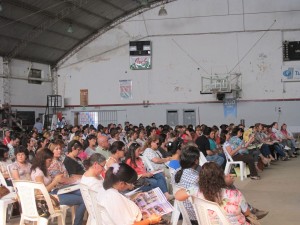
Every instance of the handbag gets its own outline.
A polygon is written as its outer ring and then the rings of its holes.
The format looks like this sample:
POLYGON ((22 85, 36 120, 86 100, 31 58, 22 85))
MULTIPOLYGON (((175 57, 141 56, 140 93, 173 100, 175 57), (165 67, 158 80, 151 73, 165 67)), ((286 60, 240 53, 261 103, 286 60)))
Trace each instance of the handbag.
MULTIPOLYGON (((39 216, 46 218, 49 218, 50 216, 50 214, 47 203, 43 195, 37 195, 35 196, 36 200, 36 203, 37 209, 39 216)), ((54 209, 58 209, 60 208, 60 204, 57 198, 50 194, 49 195, 54 209)))
POLYGON ((251 225, 261 225, 261 224, 258 220, 256 216, 254 214, 250 213, 251 214, 247 216, 246 219, 251 225))
POLYGON ((5 196, 9 194, 10 192, 8 188, 2 185, 0 187, 0 199, 5 196))

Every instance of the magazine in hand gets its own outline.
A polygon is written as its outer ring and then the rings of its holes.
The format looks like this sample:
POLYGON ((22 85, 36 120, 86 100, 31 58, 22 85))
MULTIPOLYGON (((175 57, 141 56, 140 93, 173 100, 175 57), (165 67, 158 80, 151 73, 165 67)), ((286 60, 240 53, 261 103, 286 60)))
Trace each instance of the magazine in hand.
POLYGON ((59 189, 57 193, 57 195, 63 194, 75 191, 80 189, 80 186, 78 182, 76 182, 71 184, 65 185, 64 185, 61 187, 59 189))
POLYGON ((146 218, 153 214, 162 215, 164 215, 173 211, 174 209, 172 205, 168 202, 165 196, 159 188, 158 187, 156 188, 151 190, 147 192, 142 192, 132 196, 131 200, 135 202, 135 203, 140 209, 144 218, 146 218))

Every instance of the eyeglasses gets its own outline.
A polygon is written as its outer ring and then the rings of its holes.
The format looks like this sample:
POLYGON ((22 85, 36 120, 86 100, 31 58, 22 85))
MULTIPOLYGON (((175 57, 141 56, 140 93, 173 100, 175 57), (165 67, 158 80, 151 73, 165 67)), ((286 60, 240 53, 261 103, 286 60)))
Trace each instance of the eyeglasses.
POLYGON ((101 165, 100 163, 97 164, 103 168, 105 168, 105 165, 101 165))

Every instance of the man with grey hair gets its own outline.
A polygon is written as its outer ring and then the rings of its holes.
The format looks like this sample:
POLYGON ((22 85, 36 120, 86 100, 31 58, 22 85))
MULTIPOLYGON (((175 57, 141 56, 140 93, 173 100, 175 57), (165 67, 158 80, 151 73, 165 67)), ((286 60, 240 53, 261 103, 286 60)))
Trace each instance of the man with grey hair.
POLYGON ((96 149, 96 152, 101 154, 107 158, 109 158, 111 154, 109 150, 108 150, 110 145, 108 141, 108 137, 101 135, 101 134, 100 132, 97 136, 97 141, 98 145, 96 149))

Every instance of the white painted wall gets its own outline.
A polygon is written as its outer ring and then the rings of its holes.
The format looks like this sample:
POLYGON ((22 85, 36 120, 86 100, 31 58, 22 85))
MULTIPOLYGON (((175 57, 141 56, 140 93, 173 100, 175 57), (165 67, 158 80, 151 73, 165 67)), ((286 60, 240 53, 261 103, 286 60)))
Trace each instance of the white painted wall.
MULTIPOLYGON (((59 93, 65 97, 65 105, 69 106, 65 110, 72 122, 72 112, 82 110, 79 106, 79 90, 89 88, 89 103, 92 107, 85 110, 99 110, 112 109, 119 110, 126 109, 129 121, 136 123, 142 121, 146 123, 155 122, 162 124, 166 122, 166 109, 176 109, 195 108, 197 112, 197 122, 211 125, 226 122, 238 122, 244 118, 249 126, 258 121, 269 123, 276 121, 284 121, 290 124, 299 125, 300 95, 299 83, 287 83, 285 93, 281 77, 281 66, 300 66, 298 61, 286 63, 282 61, 282 40, 299 41, 300 33, 300 2, 296 0, 253 0, 249 1, 233 0, 179 0, 165 5, 169 15, 162 17, 158 16, 159 8, 155 8, 127 21, 101 36, 86 46, 66 62, 58 69, 59 79, 59 93), (209 103, 216 100, 215 95, 200 95, 201 87, 201 76, 206 76, 223 73, 234 72, 242 73, 243 83, 241 97, 238 104, 238 118, 226 119, 223 114, 223 106, 221 102, 209 103), (152 40, 152 51, 153 69, 145 71, 133 71, 129 69, 129 54, 128 43, 133 40, 152 40), (119 80, 131 79, 133 83, 133 99, 121 100, 119 90, 119 80), (143 100, 148 100, 152 105, 146 109, 142 105, 136 106, 128 106, 135 104, 142 104, 143 100), (278 107, 282 108, 282 113, 278 113, 278 107), (236 66, 241 59, 243 60, 236 66)), ((178 122, 183 122, 181 117, 178 122)))
MULTIPOLYGON (((31 62, 26 61, 22 60, 13 59, 9 65, 10 72, 12 77, 11 80, 11 87, 10 89, 12 110, 25 111, 36 111, 36 118, 39 113, 44 113, 47 102, 47 95, 50 95, 52 92, 52 82, 42 82, 42 84, 33 84, 27 82, 29 81, 24 79, 28 78, 29 69, 37 69, 42 71, 42 79, 50 80, 51 76, 51 73, 49 65, 31 62), (23 78, 21 79, 14 79, 16 78, 23 78)), ((1 85, 1 96, 3 96, 3 85, 1 85)), ((0 79, 2 83, 3 79, 0 79)))

